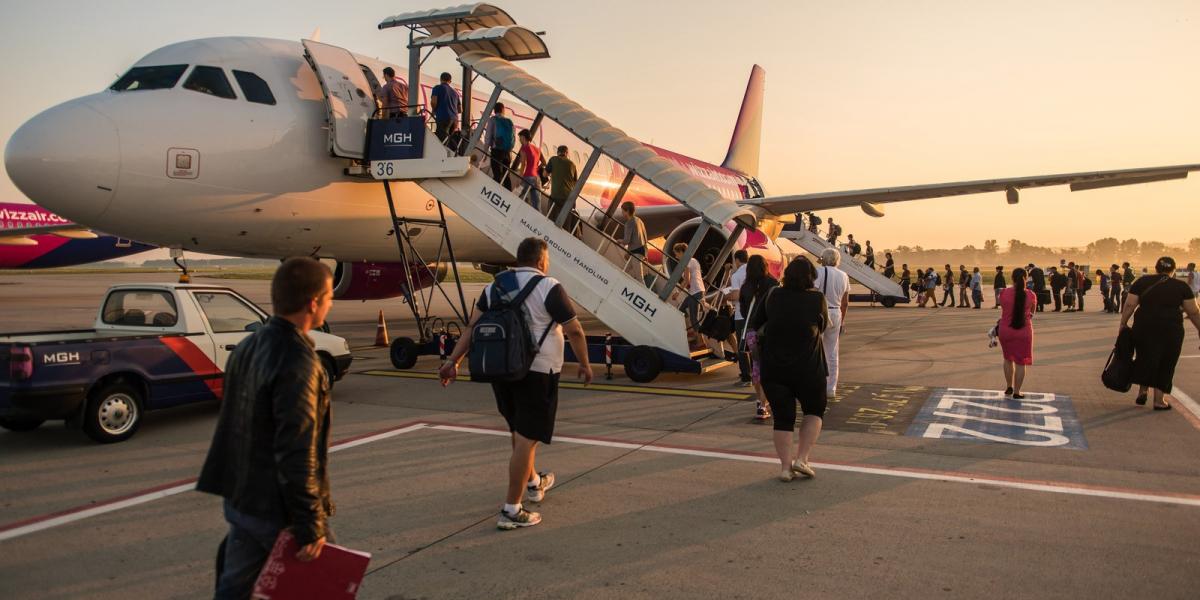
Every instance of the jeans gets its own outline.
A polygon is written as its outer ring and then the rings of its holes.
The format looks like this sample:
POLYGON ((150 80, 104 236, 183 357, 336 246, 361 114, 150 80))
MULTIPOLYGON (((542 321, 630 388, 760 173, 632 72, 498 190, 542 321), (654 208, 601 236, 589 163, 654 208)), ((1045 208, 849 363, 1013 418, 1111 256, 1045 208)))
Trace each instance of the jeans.
POLYGON ((278 534, 286 526, 282 521, 278 522, 238 512, 227 499, 224 504, 224 516, 230 527, 218 553, 216 591, 215 596, 216 600, 249 598, 255 582, 273 547, 278 534))
POLYGON ((529 190, 526 199, 527 203, 540 211, 540 182, 538 177, 536 175, 532 176, 523 176, 522 179, 528 186, 529 190))
POLYGON ((1076 293, 1077 303, 1077 311, 1084 311, 1084 299, 1085 293, 1081 287, 1076 293))
POLYGON ((686 296, 681 303, 680 308, 688 317, 692 328, 699 328, 699 313, 701 301, 703 296, 702 291, 686 296))
POLYGON ((974 304, 974 308, 980 309, 984 300, 983 293, 981 289, 972 289, 972 299, 974 304))

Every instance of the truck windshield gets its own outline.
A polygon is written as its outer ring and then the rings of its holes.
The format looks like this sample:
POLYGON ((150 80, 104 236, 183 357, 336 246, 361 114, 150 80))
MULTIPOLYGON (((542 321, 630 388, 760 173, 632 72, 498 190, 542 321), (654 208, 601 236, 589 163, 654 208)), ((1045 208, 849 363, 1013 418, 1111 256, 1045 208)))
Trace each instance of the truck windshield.
POLYGON ((178 313, 174 298, 169 293, 159 290, 118 290, 109 294, 102 310, 102 322, 109 325, 143 327, 172 327, 178 322, 178 313))

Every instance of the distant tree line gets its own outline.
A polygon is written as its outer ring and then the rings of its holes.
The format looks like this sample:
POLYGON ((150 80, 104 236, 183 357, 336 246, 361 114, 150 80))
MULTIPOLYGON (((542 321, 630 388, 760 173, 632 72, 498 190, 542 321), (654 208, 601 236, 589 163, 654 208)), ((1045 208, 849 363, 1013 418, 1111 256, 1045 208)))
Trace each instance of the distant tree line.
POLYGON ((959 249, 926 249, 920 246, 898 246, 892 250, 897 265, 907 263, 912 268, 935 266, 939 267, 950 262, 956 267, 960 264, 984 266, 1002 265, 1010 267, 1032 263, 1043 265, 1056 264, 1062 259, 1095 267, 1129 262, 1136 268, 1151 267, 1160 256, 1172 256, 1182 268, 1189 262, 1200 262, 1200 237, 1191 239, 1185 247, 1168 245, 1159 241, 1119 240, 1113 237, 1106 237, 1090 243, 1083 247, 1065 247, 1055 248, 1028 244, 1016 239, 1009 240, 1007 250, 1002 252, 997 239, 985 240, 981 249, 971 244, 959 249))

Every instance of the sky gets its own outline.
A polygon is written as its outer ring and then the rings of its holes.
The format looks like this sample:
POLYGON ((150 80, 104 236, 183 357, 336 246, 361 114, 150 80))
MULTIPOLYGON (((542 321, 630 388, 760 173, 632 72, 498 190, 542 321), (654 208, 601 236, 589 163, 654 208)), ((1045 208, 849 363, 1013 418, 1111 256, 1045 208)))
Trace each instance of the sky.
MULTIPOLYGON (((520 65, 637 139, 718 164, 723 159, 751 67, 757 63, 767 72, 760 179, 769 195, 802 193, 1200 162, 1200 1, 1182 0, 1135 2, 1099 0, 1011 1, 762 1, 666 0, 546 1, 511 0, 497 3, 522 24, 545 34, 553 58, 520 65)), ((321 28, 321 41, 406 65, 403 30, 377 30, 378 21, 400 12, 448 6, 459 2, 395 1, 143 1, 6 2, 0 12, 0 80, 7 82, 0 106, 0 141, 28 118, 57 103, 105 88, 142 55, 166 44, 201 37, 239 35, 300 39, 321 28)), ((1079 246, 1106 236, 1181 243, 1200 236, 1200 172, 1186 180, 1074 193, 1063 188, 1024 190, 1019 206, 1008 206, 1000 193, 887 205, 885 218, 871 218, 856 208, 828 211, 849 232, 881 249, 903 245, 950 249, 995 238, 1056 247, 1079 246)), ((0 171, 0 201, 26 200, 0 171)), ((426 72, 449 70, 455 62, 445 50, 426 64, 426 72)))

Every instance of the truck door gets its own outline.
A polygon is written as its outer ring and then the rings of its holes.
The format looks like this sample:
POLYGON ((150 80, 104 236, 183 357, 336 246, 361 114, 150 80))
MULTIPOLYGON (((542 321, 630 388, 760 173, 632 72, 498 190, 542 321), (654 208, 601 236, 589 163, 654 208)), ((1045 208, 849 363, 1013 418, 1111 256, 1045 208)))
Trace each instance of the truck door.
POLYGON ((223 372, 230 354, 239 342, 263 324, 265 320, 262 316, 239 298, 230 293, 218 291, 197 291, 192 293, 208 323, 213 339, 216 354, 214 362, 223 372))
POLYGON ((329 152, 335 156, 362 160, 364 154, 368 121, 376 110, 374 92, 361 67, 352 54, 345 49, 308 40, 302 40, 306 58, 316 73, 325 97, 329 130, 329 152))

